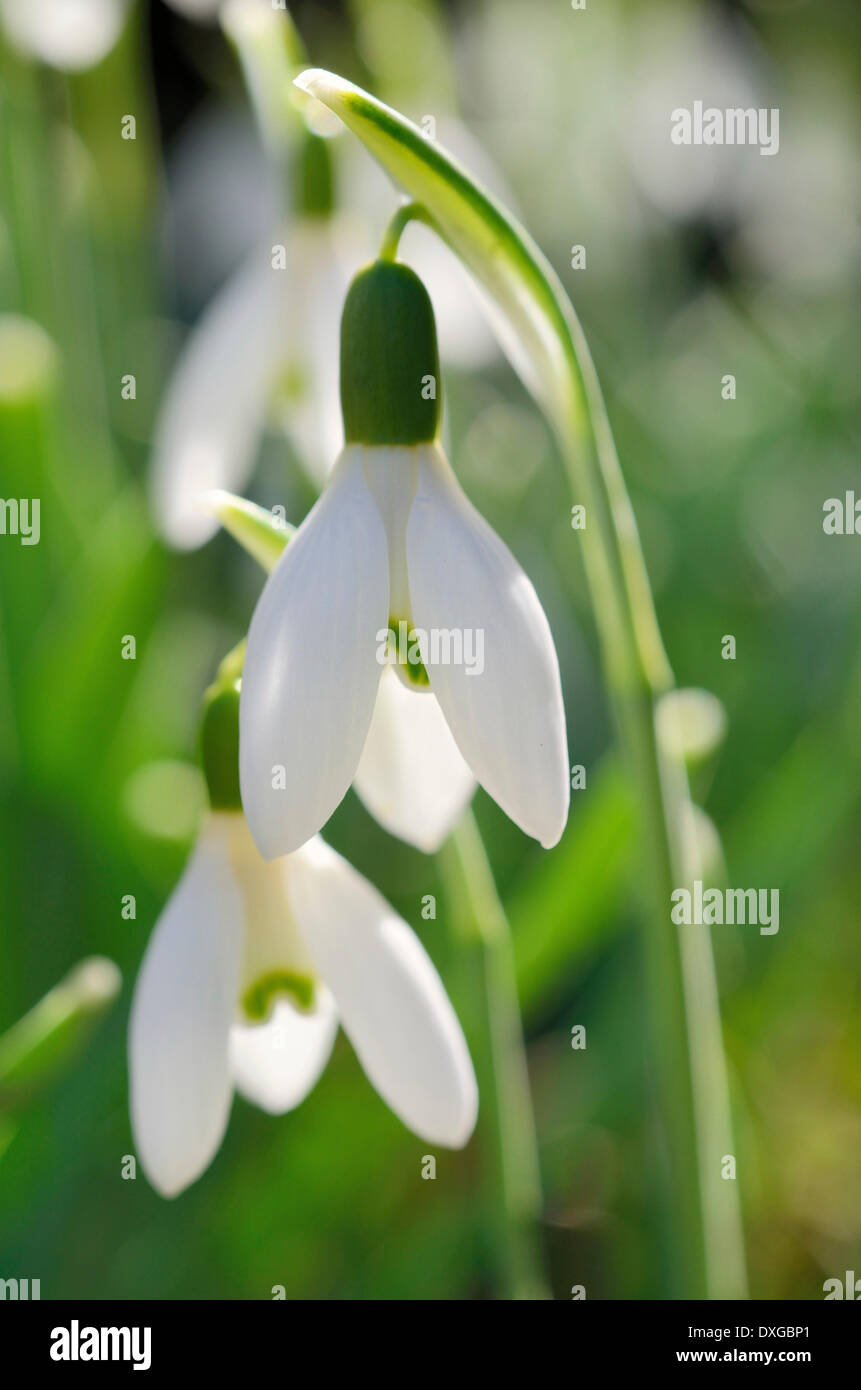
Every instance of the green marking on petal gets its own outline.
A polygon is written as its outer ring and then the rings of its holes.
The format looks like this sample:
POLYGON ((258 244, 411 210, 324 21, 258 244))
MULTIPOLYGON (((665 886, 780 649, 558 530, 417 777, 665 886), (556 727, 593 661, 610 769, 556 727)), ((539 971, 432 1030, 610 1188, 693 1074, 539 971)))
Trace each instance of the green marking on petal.
POLYGON ((316 995, 315 981, 312 977, 289 971, 280 970, 269 972, 258 979, 244 992, 241 1003, 244 1012, 249 1022, 262 1023, 267 1019, 277 998, 287 996, 301 1012, 310 1012, 314 1007, 316 995))
POLYGON ((394 616, 390 616, 388 629, 387 646, 392 655, 392 661, 397 672, 407 685, 420 689, 428 689, 430 685, 429 676, 418 652, 418 645, 415 634, 415 630, 408 621, 394 616))

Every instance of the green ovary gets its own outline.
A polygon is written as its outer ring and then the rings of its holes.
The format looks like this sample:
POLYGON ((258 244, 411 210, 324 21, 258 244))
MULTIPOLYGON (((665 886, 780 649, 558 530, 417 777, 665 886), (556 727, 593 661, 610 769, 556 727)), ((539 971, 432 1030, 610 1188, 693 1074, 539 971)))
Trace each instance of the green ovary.
POLYGON ((415 639, 415 630, 407 620, 390 615, 388 627, 388 649, 394 654, 392 659, 396 666, 397 672, 406 684, 417 689, 427 690, 430 685, 428 673, 418 653, 418 644, 415 639))
POLYGON ((316 995, 315 982, 312 977, 295 972, 278 970, 269 972, 255 980, 244 992, 241 1003, 243 1011, 250 1022, 259 1023, 266 1021, 277 998, 286 995, 300 1012, 310 1012, 314 1007, 316 995))

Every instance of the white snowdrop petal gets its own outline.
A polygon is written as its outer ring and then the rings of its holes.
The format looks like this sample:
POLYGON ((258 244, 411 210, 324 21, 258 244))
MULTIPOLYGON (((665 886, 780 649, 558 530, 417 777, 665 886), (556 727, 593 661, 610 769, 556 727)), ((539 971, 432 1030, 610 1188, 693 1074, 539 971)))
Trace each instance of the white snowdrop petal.
POLYGON ((333 993, 342 1024, 370 1081, 393 1112, 422 1140, 452 1148, 463 1147, 472 1133, 477 1115, 478 1093, 472 1064, 462 1031, 437 971, 415 934, 361 875, 318 838, 292 857, 288 888, 298 920, 319 971, 333 993))
POLYGON ((266 859, 293 852, 321 828, 345 795, 357 768, 373 711, 381 669, 377 661, 376 632, 386 626, 388 607, 388 570, 385 532, 377 508, 364 480, 359 449, 346 448, 324 493, 290 543, 263 590, 249 630, 240 703, 240 779, 244 812, 258 848, 266 859))
MULTIPOLYGON (((419 479, 407 529, 407 562, 414 623, 418 629, 458 634, 463 644, 463 661, 439 659, 427 667, 432 687, 459 748, 480 783, 519 827, 549 848, 559 840, 566 822, 570 796, 567 745, 558 662, 549 626, 533 586, 506 546, 463 494, 446 459, 435 445, 420 449, 419 479)), ((438 655, 444 658, 446 647, 441 642, 438 655)))
POLYGON ((229 1038, 238 990, 242 935, 241 898, 228 862, 225 817, 210 818, 179 883, 154 929, 136 982, 129 1027, 130 1100, 135 1150, 151 1183, 163 1196, 174 1196, 201 1175, 219 1147, 227 1123, 232 1094, 229 1066, 229 1038))
POLYGON ((434 694, 411 692, 390 668, 383 670, 372 720, 355 779, 355 790, 373 816, 390 833, 429 854, 436 851, 453 828, 475 790, 475 780, 458 749, 434 694))

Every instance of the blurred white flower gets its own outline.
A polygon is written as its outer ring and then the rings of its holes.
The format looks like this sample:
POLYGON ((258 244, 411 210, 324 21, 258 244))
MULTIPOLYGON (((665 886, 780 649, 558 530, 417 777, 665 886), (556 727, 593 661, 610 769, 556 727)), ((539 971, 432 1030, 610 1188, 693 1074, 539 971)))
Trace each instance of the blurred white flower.
MULTIPOLYGON (((131 7, 131 0, 0 0, 0 19, 12 44, 23 54, 63 71, 82 71, 94 66, 104 59, 118 41, 131 7)), ((215 21, 224 0, 165 0, 172 9, 190 20, 215 21)), ((266 5, 269 0, 257 0, 266 5)))
POLYGON ((24 55, 64 71, 81 71, 96 65, 110 52, 120 35, 130 8, 131 0, 0 0, 0 20, 12 44, 24 55))
MULTIPOLYGON (((151 475, 154 514, 161 534, 178 549, 200 546, 214 534, 216 524, 196 508, 198 493, 213 490, 242 491, 251 476, 267 422, 278 427, 290 440, 305 471, 318 488, 322 486, 342 441, 338 404, 338 320, 346 288, 356 268, 375 254, 379 235, 379 205, 390 196, 385 178, 362 153, 327 139, 343 191, 342 206, 353 211, 311 216, 294 209, 289 219, 274 230, 269 245, 256 244, 229 275, 188 336, 166 390, 157 421, 151 475), (271 269, 271 246, 284 246, 285 269, 271 269)), ((247 140, 233 117, 208 112, 184 139, 171 164, 173 190, 169 218, 179 268, 185 280, 212 277, 213 241, 220 247, 247 240, 249 223, 259 222, 252 209, 270 209, 276 201, 264 161, 250 161, 247 140), (223 194, 216 202, 207 194, 206 177, 223 194)), ((499 352, 475 285, 454 256, 425 227, 411 226, 404 237, 402 258, 426 281, 437 318, 441 346, 447 362, 473 370, 493 359, 499 352)), ((483 173, 489 186, 500 188, 499 176, 460 123, 443 118, 439 135, 483 173)))
POLYGON ((259 857, 241 813, 211 812, 189 862, 150 939, 135 988, 129 1034, 131 1115, 136 1151, 153 1186, 164 1196, 175 1196, 203 1173, 220 1145, 228 1120, 234 1089, 271 1114, 295 1108, 313 1087, 328 1060, 340 1020, 370 1081, 391 1110, 425 1142, 458 1149, 468 1141, 477 1119, 478 1091, 465 1039, 439 976, 416 935, 362 876, 318 838, 284 860, 268 864, 259 857))

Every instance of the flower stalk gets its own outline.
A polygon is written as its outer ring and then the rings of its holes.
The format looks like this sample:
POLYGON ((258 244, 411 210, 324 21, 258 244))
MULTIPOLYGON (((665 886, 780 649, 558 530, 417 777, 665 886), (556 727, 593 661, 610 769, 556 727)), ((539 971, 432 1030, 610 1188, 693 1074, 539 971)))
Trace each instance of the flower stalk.
POLYGON ((0 1109, 14 1108, 28 1099, 66 1069, 79 1055, 95 1025, 115 999, 121 986, 120 972, 114 963, 105 957, 94 956, 81 961, 26 1014, 0 1036, 0 1109))
POLYGON ((636 526, 597 377, 582 330, 560 280, 528 233, 456 162, 401 115, 338 76, 316 69, 301 73, 296 84, 331 107, 411 198, 424 205, 424 218, 472 272, 502 312, 501 338, 512 362, 553 425, 575 496, 586 507, 587 527, 581 532, 584 560, 617 728, 639 793, 647 914, 643 922, 647 985, 657 1064, 657 1090, 666 1154, 663 1204, 671 1251, 666 1289, 669 1297, 744 1297, 743 1235, 731 1183, 715 1184, 722 1156, 716 1135, 724 1136, 723 1154, 733 1152, 716 988, 703 986, 715 978, 710 939, 705 933, 684 938, 670 917, 671 892, 684 881, 683 801, 678 780, 668 779, 655 725, 655 703, 674 683, 663 647, 636 526))
POLYGON ((510 927, 495 884, 482 837, 472 811, 467 811, 439 855, 454 915, 467 946, 478 950, 483 999, 482 1020, 484 1035, 480 1056, 482 1106, 479 1122, 485 1134, 492 1132, 497 1199, 494 1203, 496 1235, 504 1281, 503 1296, 515 1300, 544 1299, 550 1297, 543 1271, 540 1243, 542 1200, 537 1140, 518 997, 510 927))

